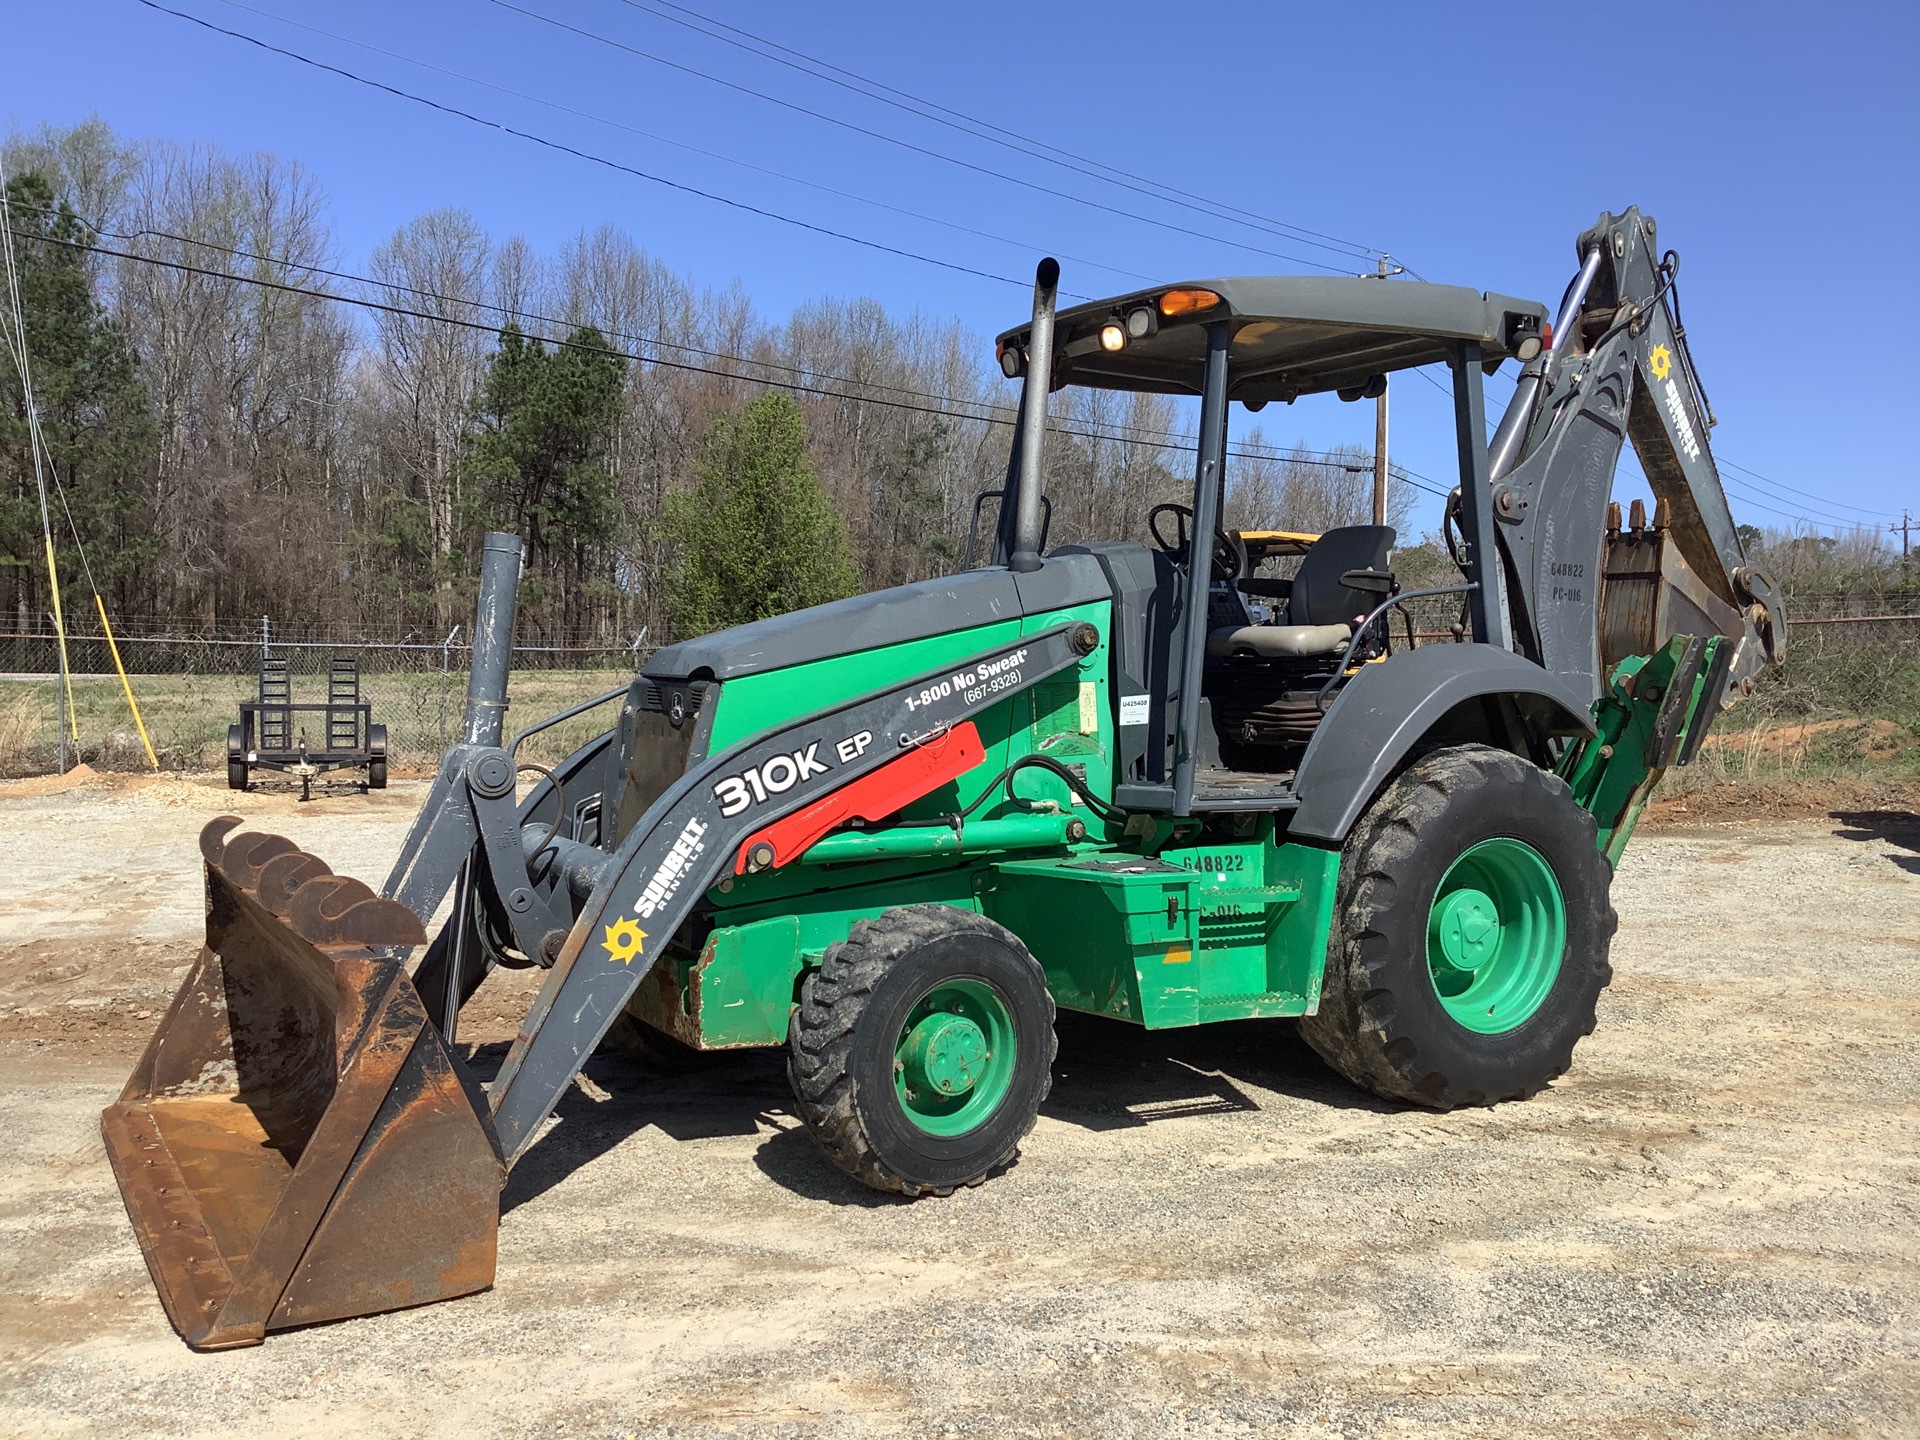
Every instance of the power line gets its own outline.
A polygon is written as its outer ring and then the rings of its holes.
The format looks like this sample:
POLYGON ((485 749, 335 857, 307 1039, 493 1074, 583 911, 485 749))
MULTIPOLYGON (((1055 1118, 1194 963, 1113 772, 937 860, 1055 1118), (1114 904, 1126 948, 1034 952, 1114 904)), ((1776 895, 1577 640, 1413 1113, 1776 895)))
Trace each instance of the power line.
POLYGON ((798 228, 936 267, 1025 289, 1031 282, 960 264, 840 231, 638 169, 624 163, 474 113, 359 74, 151 0, 135 0, 142 6, 387 94, 646 181, 798 228))
MULTIPOLYGON (((131 243, 152 237, 214 251, 222 255, 332 279, 456 307, 489 312, 505 320, 551 327, 555 330, 580 328, 581 321, 553 316, 345 271, 153 228, 124 232, 83 220, 94 237, 103 236, 131 243)), ((950 406, 970 406, 1014 415, 1014 407, 833 373, 817 368, 742 355, 595 325, 605 337, 630 342, 639 348, 667 349, 753 368, 769 369, 864 389, 887 391, 950 406)), ((1325 467, 1354 468, 1348 461, 1326 458, 1330 453, 1244 442, 1230 452, 1240 458, 1283 460, 1325 467)), ((242 283, 256 283, 253 278, 222 270, 175 264, 152 256, 111 250, 96 245, 80 246, 48 236, 14 232, 22 237, 70 245, 104 255, 242 283)), ((1094 422, 1112 433, 1106 436, 1077 432, 1085 438, 1113 438, 1139 443, 1162 444, 1163 434, 1116 422, 1094 422)), ((1395 480, 1443 497, 1450 492, 1429 477, 1397 463, 1391 466, 1395 480)), ((686 366, 608 350, 625 358, 734 379, 752 378, 709 367, 686 366)), ((277 283, 274 288, 349 304, 367 304, 347 295, 277 283)), ((63 213, 57 209, 16 202, 15 208, 50 216, 63 213)), ((402 309, 396 313, 431 320, 446 320, 450 317, 402 309)), ((871 402, 873 397, 815 390, 808 393, 837 394, 840 398, 871 402)), ((501 327, 470 322, 453 322, 494 333, 501 327)), ((550 334, 536 337, 557 345, 567 343, 550 334)), ((295 396, 308 404, 332 404, 295 396)), ((999 417, 985 423, 1012 423, 999 417)), ((1192 449, 1184 444, 1171 448, 1192 449)), ((932 413, 951 414, 947 409, 932 413)))
MULTIPOLYGON (((1823 517, 1782 509, 1750 494, 1744 493, 1745 489, 1737 479, 1721 473, 1719 477, 1723 487, 1727 490, 1730 509, 1736 500, 1743 509, 1754 509, 1819 530, 1830 530, 1840 534, 1863 527, 1857 522, 1847 522, 1831 516, 1823 517)), ((1622 452, 1623 464, 1632 461, 1627 475, 1651 488, 1651 482, 1647 479, 1635 453, 1629 447, 1622 452)))
MULTIPOLYGON (((657 356, 650 358, 609 347, 562 339, 545 340, 556 347, 677 371, 701 374, 821 397, 991 425, 1012 426, 1016 411, 1010 406, 887 385, 870 385, 936 403, 919 404, 739 373, 657 356), (967 413, 962 407, 990 412, 986 414, 967 413)), ((495 335, 501 331, 498 325, 252 276, 8 228, 11 235, 208 278, 243 284, 495 335)), ((1049 430, 1072 438, 1143 444, 1170 451, 1194 451, 1198 446, 1174 434, 1141 432, 1134 427, 1110 425, 1102 431, 1078 429, 1054 419, 1049 430)), ((1233 457, 1294 462, 1325 468, 1354 469, 1349 461, 1319 457, 1307 450, 1284 451, 1276 447, 1251 447, 1244 444, 1227 450, 1233 457)), ((412 291, 444 302, 552 324, 566 323, 482 302, 443 296, 427 291, 412 291)), ((1443 497, 1449 492, 1424 475, 1396 464, 1392 478, 1415 489, 1443 497)), ((709 351, 702 353, 752 367, 810 373, 801 368, 709 351)), ((353 280, 373 288, 412 289, 344 272, 314 271, 353 280)), ((618 332, 601 332, 645 346, 658 342, 618 332)), ((871 383, 843 377, 823 377, 862 387, 871 383)), ((186 241, 218 250, 228 249, 208 242, 186 241)), ((308 268, 292 262, 288 268, 308 268)))
MULTIPOLYGON (((1156 228, 1341 275, 1352 273, 1348 269, 1199 231, 1172 222, 1141 215, 1082 196, 1074 195, 890 135, 810 108, 645 51, 618 40, 504 0, 490 0, 495 5, 541 23, 828 124, 1055 199, 1061 199, 1156 228)), ((138 0, 157 9, 155 0, 138 0)))
POLYGON ((1871 510, 1831 498, 1816 495, 1768 478, 1736 462, 1722 458, 1720 463, 1727 468, 1735 470, 1748 478, 1749 488, 1758 488, 1762 485, 1800 497, 1816 500, 1880 520, 1890 518, 1894 512, 1871 510))
MULTIPOLYGON (((409 65, 677 149, 838 198, 851 201, 987 241, 1012 246, 1033 253, 1039 248, 999 233, 984 230, 835 187, 687 143, 606 116, 583 110, 372 44, 236 0, 218 0, 223 4, 323 38, 409 65)), ((1075 263, 1151 284, 1153 277, 1058 250, 1056 254, 1075 263)))
POLYGON ((620 0, 629 7, 840 88, 955 131, 1081 175, 1202 214, 1371 262, 1382 253, 1377 249, 1214 200, 1085 156, 930 100, 666 0, 661 8, 635 0, 620 0))
MULTIPOLYGON (((1817 528, 1845 532, 1887 519, 1892 512, 1877 511, 1801 491, 1792 492, 1869 517, 1872 521, 1853 521, 1827 513, 1824 518, 1797 511, 1782 509, 1768 501, 1792 502, 1784 497, 1762 490, 1755 484, 1724 472, 1731 470, 1750 476, 1757 474, 1716 451, 1714 458, 1721 482, 1741 504, 1817 528)), ((1417 372, 1444 395, 1451 393, 1423 368, 1417 372)), ((1628 475, 1647 483, 1636 462, 1628 475)), ((1794 490, 1778 482, 1768 482, 1776 484, 1783 490, 1794 490)), ((1633 453, 1630 449, 1623 451, 1623 460, 1633 453)))

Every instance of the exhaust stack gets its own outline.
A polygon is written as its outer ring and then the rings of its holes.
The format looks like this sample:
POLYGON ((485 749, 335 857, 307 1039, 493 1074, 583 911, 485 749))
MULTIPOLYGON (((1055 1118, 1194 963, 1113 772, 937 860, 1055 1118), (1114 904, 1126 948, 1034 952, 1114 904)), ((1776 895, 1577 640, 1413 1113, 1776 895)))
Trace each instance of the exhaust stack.
POLYGON ((1041 478, 1047 402, 1052 376, 1054 321, 1058 295, 1059 263, 1049 256, 1037 265, 1019 424, 1019 453, 1015 497, 1014 543, 1007 563, 1013 572, 1029 572, 1039 569, 1042 522, 1041 478))

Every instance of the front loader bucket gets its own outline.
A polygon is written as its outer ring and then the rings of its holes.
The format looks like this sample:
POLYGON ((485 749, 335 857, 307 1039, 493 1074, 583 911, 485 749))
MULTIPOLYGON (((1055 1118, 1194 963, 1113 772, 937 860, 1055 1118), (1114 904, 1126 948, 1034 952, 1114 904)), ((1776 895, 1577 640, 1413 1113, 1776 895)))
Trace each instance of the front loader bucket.
POLYGON ((206 943, 119 1099, 102 1114, 102 1134, 133 1226, 169 1319, 191 1347, 208 1351, 260 1343, 266 1331, 410 1307, 486 1289, 493 1283, 499 1195, 505 1170, 481 1089, 440 1040, 401 964, 378 950, 425 944, 421 919, 275 835, 227 836, 240 820, 224 816, 202 831, 207 893, 206 943))

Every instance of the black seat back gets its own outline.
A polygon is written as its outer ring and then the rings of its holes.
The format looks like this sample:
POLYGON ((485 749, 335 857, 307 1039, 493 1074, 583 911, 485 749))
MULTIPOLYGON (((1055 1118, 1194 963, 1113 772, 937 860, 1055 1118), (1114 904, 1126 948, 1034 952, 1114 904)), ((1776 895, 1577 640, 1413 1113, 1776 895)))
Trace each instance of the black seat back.
POLYGON ((1308 549, 1294 578, 1288 608, 1287 622, 1294 625, 1322 625, 1352 622, 1371 611, 1385 596, 1347 587, 1339 582, 1346 572, 1359 569, 1386 570, 1389 554, 1397 537, 1393 527, 1366 525, 1341 527, 1327 531, 1308 549))

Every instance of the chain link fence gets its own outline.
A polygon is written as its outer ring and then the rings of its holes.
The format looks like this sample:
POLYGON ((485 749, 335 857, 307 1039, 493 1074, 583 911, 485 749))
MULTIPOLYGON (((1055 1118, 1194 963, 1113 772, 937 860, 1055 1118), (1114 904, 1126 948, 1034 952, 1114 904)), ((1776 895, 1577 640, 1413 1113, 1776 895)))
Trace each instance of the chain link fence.
MULTIPOLYGON (((294 702, 325 701, 329 664, 336 655, 356 657, 374 722, 388 726, 390 766, 397 773, 430 772, 461 729, 469 649, 463 629, 441 637, 367 642, 344 630, 278 628, 157 626, 115 637, 159 764, 170 771, 218 769, 241 701, 256 699, 263 652, 287 660, 294 702)), ((1920 603, 1913 596, 1831 596, 1814 615, 1798 614, 1808 599, 1790 600, 1789 658, 1722 725, 1740 729, 1841 716, 1885 719, 1920 732, 1920 603)), ((60 765, 58 653, 51 621, 0 630, 0 777, 50 773, 60 765)), ((626 683, 647 657, 643 634, 621 643, 583 637, 515 646, 508 732, 626 683)), ((148 765, 106 639, 96 631, 68 635, 74 708, 66 761, 100 769, 141 770, 148 765)), ((1413 599, 1390 616, 1394 645, 1450 643, 1463 616, 1459 596, 1413 599)), ((612 717, 603 709, 564 723, 528 741, 527 757, 549 763, 606 729, 612 717)), ((311 715, 315 749, 321 716, 311 715)))
MULTIPOLYGON (((440 638, 369 641, 315 627, 296 631, 269 625, 251 631, 228 626, 199 633, 173 627, 113 636, 159 765, 168 770, 212 770, 224 764, 228 726, 238 722, 240 702, 257 699, 262 655, 286 660, 293 703, 323 703, 328 697, 328 670, 336 655, 359 663, 361 696, 372 705, 372 722, 387 726, 391 770, 431 772, 445 747, 460 738, 470 647, 462 629, 440 638)), ((60 763, 59 653, 51 621, 0 630, 0 776, 51 773, 60 763)), ((627 682, 647 655, 637 635, 624 644, 576 640, 514 647, 508 732, 627 682)), ((148 764, 107 639, 96 630, 67 636, 73 700, 67 762, 119 770, 147 769, 148 764)), ((609 715, 596 711, 531 739, 526 757, 549 763, 608 727, 609 715)), ((295 741, 303 724, 311 748, 324 749, 324 715, 295 713, 295 741)))

